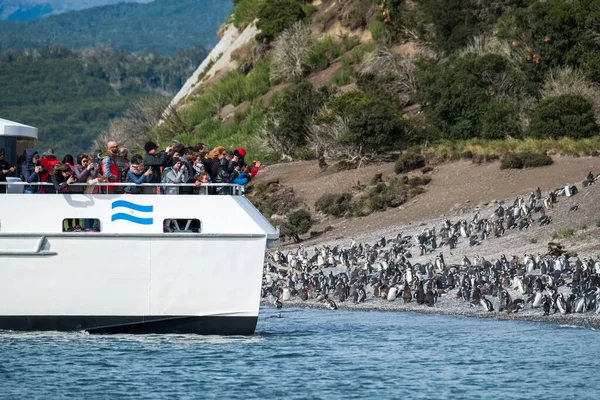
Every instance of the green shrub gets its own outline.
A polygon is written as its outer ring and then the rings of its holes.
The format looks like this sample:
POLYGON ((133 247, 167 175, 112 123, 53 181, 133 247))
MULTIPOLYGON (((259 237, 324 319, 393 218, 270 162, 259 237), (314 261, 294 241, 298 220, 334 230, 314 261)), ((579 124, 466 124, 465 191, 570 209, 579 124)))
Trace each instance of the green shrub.
POLYGON ((297 21, 304 19, 306 15, 303 8, 303 4, 295 0, 269 0, 263 5, 258 14, 259 19, 257 26, 261 32, 256 36, 256 40, 264 43, 268 43, 274 40, 282 31, 291 26, 297 21))
POLYGON ((326 98, 325 93, 315 90, 309 82, 305 81, 300 82, 284 90, 282 94, 271 99, 270 109, 267 115, 264 130, 267 135, 267 140, 272 147, 290 156, 299 148, 307 144, 307 129, 312 117, 322 106, 326 98))
POLYGON ((287 215, 286 221, 282 224, 281 229, 281 233, 283 236, 290 237, 296 241, 300 240, 299 236, 308 232, 312 226, 314 222, 311 215, 310 211, 306 209, 301 209, 291 213, 287 215))
POLYGON ((330 36, 327 36, 315 42, 309 53, 309 63, 314 71, 320 71, 328 68, 332 61, 343 55, 343 47, 330 36))
POLYGON ((366 151, 381 152, 399 148, 403 141, 406 129, 406 125, 400 114, 394 104, 383 99, 374 98, 370 98, 367 103, 359 105, 350 105, 345 113, 347 120, 349 131, 347 135, 341 139, 343 143, 361 146, 366 151))
POLYGON ((331 83, 338 86, 344 86, 350 83, 353 74, 353 70, 352 66, 348 65, 345 65, 341 71, 331 80, 331 83))
POLYGON ((322 213, 336 217, 341 217, 352 211, 353 207, 352 200, 352 195, 349 193, 343 193, 341 194, 326 194, 320 197, 315 203, 315 208, 322 213))
POLYGON ((268 0, 234 0, 234 5, 231 16, 231 19, 236 27, 240 29, 243 29, 257 18, 260 11, 263 6, 268 0))
POLYGON ((539 104, 534 113, 528 133, 528 136, 536 138, 551 138, 556 139, 562 137, 569 137, 577 139, 588 138, 596 135, 600 132, 600 128, 596 122, 594 111, 594 107, 592 102, 580 96, 574 95, 563 95, 545 99, 539 104))
POLYGON ((512 153, 507 155, 501 162, 500 169, 518 169, 539 167, 553 164, 553 159, 545 154, 529 152, 525 152, 521 153, 512 153))
POLYGON ((519 120, 517 114, 517 108, 515 104, 508 102, 493 102, 488 107, 482 119, 482 138, 489 140, 502 140, 509 137, 514 138, 521 138, 522 134, 519 120))
POLYGON ((425 158, 421 155, 414 152, 404 152, 398 159, 395 164, 394 170, 396 174, 406 173, 413 170, 425 167, 425 158))
POLYGON ((403 180, 394 177, 387 183, 380 183, 368 191, 366 195, 361 200, 361 205, 367 209, 370 212, 384 211, 389 207, 397 207, 405 203, 409 197, 409 189, 403 180))
POLYGON ((502 134, 493 125, 495 121, 510 122, 506 130, 514 130, 513 117, 509 107, 498 105, 493 102, 494 97, 517 97, 525 86, 524 77, 502 56, 494 54, 479 56, 471 54, 443 63, 422 62, 418 64, 417 79, 419 87, 418 100, 432 105, 427 110, 428 116, 440 131, 444 133, 444 138, 454 140, 480 137, 485 120, 486 134, 496 136, 502 134), (501 78, 504 82, 501 89, 497 87, 497 82, 501 78))

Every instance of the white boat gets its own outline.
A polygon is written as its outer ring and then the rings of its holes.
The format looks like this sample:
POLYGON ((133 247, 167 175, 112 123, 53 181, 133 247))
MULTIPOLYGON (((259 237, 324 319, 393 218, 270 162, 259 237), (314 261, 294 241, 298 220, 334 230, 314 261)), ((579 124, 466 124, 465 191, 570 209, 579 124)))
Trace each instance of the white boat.
MULTIPOLYGON (((254 333, 258 316, 265 248, 278 238, 278 232, 234 185, 231 195, 116 195, 94 194, 25 194, 12 193, 0 195, 0 329, 27 331, 37 330, 86 331, 93 333, 181 333, 247 335, 254 333), (174 231, 165 233, 163 227, 165 219, 173 220, 174 231)), ((22 183, 8 183, 13 189, 22 183)))

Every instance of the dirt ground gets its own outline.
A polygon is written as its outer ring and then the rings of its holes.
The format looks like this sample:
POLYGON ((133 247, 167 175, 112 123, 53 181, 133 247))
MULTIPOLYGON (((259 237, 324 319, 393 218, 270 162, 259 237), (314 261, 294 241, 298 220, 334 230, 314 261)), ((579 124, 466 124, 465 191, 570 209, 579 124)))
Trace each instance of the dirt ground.
MULTIPOLYGON (((326 242, 398 229, 449 219, 465 218, 479 209, 486 218, 502 201, 511 202, 518 196, 529 195, 538 185, 544 195, 550 190, 569 184, 576 184, 581 191, 578 195, 568 198, 562 197, 549 215, 555 214, 554 223, 547 227, 536 227, 520 234, 497 240, 494 249, 487 250, 492 253, 502 252, 503 246, 515 248, 516 240, 523 251, 540 251, 557 230, 569 228, 577 232, 568 240, 588 251, 595 250, 600 231, 596 224, 600 216, 600 205, 597 200, 600 193, 600 185, 582 189, 581 183, 589 171, 600 174, 600 158, 582 158, 554 157, 554 164, 546 167, 521 170, 500 170, 498 162, 480 165, 467 161, 450 162, 436 166, 430 174, 433 180, 426 188, 426 192, 412 199, 400 207, 358 218, 337 218, 320 216, 319 221, 312 229, 317 232, 327 229, 321 236, 305 239, 304 245, 309 246, 326 242), (579 209, 573 213, 567 210, 574 205, 579 205, 579 209), (527 241, 523 241, 523 235, 527 235, 527 241)), ((312 208, 318 198, 327 193, 352 192, 352 187, 359 182, 368 184, 376 173, 383 173, 384 180, 393 174, 393 163, 374 164, 359 169, 337 172, 330 170, 320 171, 316 161, 302 161, 265 167, 257 177, 257 181, 269 181, 277 179, 283 186, 292 186, 300 199, 312 208)))

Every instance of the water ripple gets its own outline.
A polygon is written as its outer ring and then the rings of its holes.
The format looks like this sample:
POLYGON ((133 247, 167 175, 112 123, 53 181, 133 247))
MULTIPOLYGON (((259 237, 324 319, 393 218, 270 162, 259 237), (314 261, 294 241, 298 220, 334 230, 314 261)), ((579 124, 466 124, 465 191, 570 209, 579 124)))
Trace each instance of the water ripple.
POLYGON ((96 336, 83 333, 31 332, 27 333, 0 331, 0 398, 101 398, 132 397, 145 399, 186 398, 287 398, 291 399, 370 398, 376 397, 426 399, 437 398, 502 399, 546 398, 550 392, 556 398, 594 398, 597 386, 592 373, 600 367, 600 361, 590 356, 600 351, 598 331, 567 326, 404 313, 359 312, 300 309, 262 310, 256 335, 251 337, 229 337, 182 335, 96 336))

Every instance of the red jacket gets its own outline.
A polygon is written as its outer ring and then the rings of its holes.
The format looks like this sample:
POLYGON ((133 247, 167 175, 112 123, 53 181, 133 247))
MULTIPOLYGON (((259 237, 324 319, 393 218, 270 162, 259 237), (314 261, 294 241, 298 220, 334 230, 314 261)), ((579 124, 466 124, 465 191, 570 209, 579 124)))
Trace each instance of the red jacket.
MULTIPOLYGON (((41 182, 47 182, 48 178, 53 166, 60 163, 56 157, 51 157, 43 156, 40 160, 40 164, 44 167, 45 171, 44 173, 40 175, 41 182)), ((40 189, 40 193, 45 193, 45 192, 43 185, 40 189)))

